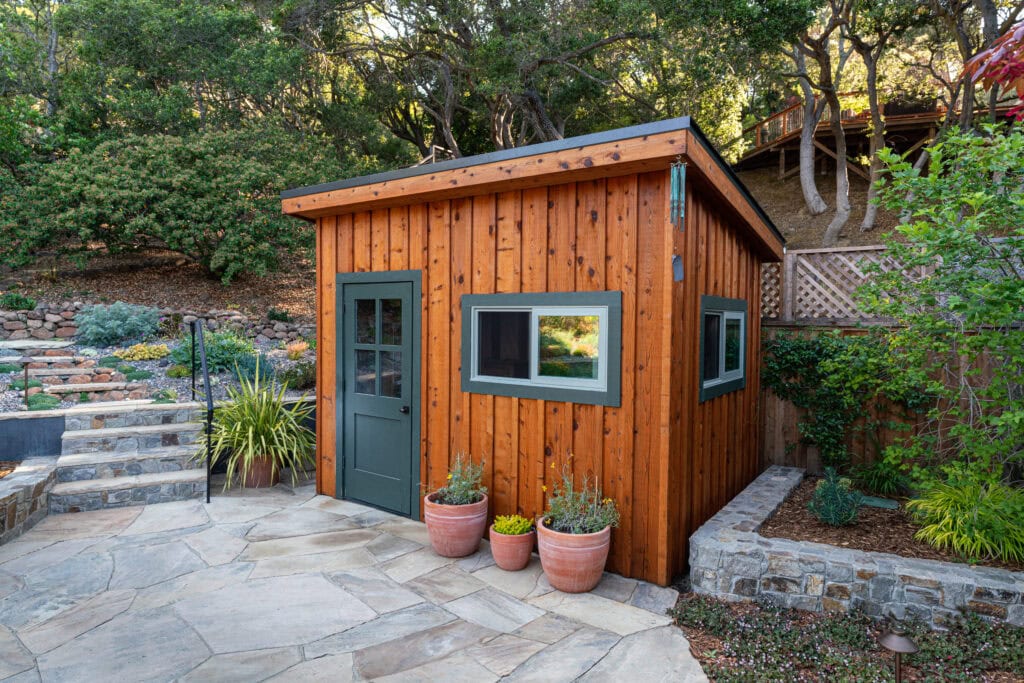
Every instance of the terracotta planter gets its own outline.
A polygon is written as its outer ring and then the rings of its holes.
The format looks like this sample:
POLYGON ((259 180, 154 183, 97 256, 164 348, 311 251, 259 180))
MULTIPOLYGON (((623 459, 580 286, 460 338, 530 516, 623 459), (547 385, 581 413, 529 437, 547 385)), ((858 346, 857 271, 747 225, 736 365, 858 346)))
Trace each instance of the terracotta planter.
POLYGON ((514 535, 502 534, 496 531, 492 524, 490 530, 490 550, 498 567, 507 571, 517 571, 523 569, 529 563, 537 532, 533 530, 525 534, 514 535))
POLYGON ((279 483, 280 479, 280 470, 274 468, 272 459, 268 457, 261 457, 252 459, 248 473, 243 479, 242 486, 246 488, 261 488, 272 487, 279 483))
POLYGON ((480 501, 465 505, 447 505, 436 503, 432 499, 436 494, 430 494, 424 498, 424 518, 432 546, 436 553, 444 557, 462 557, 472 554, 479 548, 486 526, 488 507, 488 498, 485 494, 480 501))
POLYGON ((570 534, 558 532, 547 528, 544 523, 545 519, 541 518, 537 522, 538 548, 542 567, 551 585, 558 590, 569 593, 578 593, 590 591, 600 582, 609 553, 611 528, 610 526, 598 532, 589 534, 570 534))

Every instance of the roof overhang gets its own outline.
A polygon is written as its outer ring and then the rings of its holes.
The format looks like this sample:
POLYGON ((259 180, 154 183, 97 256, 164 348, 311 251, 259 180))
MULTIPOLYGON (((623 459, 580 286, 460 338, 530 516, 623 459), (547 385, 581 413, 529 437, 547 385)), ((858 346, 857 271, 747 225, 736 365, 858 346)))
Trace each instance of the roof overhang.
POLYGON ((282 208, 285 214, 313 220, 319 217, 424 202, 660 170, 679 158, 689 162, 688 174, 709 187, 745 223, 766 256, 782 257, 784 240, 770 219, 688 116, 663 121, 382 173, 281 192, 282 208))

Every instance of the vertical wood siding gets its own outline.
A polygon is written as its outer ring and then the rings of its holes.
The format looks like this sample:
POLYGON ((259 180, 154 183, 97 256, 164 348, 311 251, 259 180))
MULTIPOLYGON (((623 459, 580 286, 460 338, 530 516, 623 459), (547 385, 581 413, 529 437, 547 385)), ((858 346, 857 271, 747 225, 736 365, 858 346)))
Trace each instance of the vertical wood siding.
POLYGON ((564 465, 577 477, 594 476, 620 507, 623 522, 613 535, 609 570, 665 584, 685 568, 688 535, 754 476, 757 465, 756 395, 759 261, 728 223, 694 193, 688 192, 687 229, 679 234, 668 225, 668 173, 659 171, 323 218, 318 222, 318 263, 334 265, 318 269, 318 411, 318 490, 331 496, 338 492, 335 477, 335 272, 418 269, 423 273, 421 388, 421 474, 431 489, 442 485, 450 460, 461 451, 486 460, 485 483, 491 493, 492 514, 538 515, 564 465), (472 293, 622 290, 622 406, 608 407, 462 393, 461 388, 461 295, 472 293), (748 389, 697 405, 697 338, 700 293, 747 298, 751 305, 748 341, 748 389), (684 254, 685 281, 672 283, 671 252, 684 254))

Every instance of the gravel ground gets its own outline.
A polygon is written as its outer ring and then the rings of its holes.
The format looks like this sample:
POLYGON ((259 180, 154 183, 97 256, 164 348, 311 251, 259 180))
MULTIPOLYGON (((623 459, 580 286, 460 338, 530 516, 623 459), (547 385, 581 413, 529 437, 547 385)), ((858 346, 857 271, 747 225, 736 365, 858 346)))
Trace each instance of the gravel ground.
MULTIPOLYGON (((152 372, 152 378, 138 381, 150 386, 150 396, 161 390, 174 390, 177 402, 191 401, 191 376, 178 379, 168 377, 166 371, 173 363, 169 357, 157 361, 123 361, 122 364, 131 365, 136 369, 152 372)), ((0 413, 25 410, 24 397, 22 391, 6 389, 11 380, 22 378, 24 374, 20 373, 0 375, 0 413)), ((256 348, 270 359, 276 372, 280 373, 297 363, 288 359, 284 350, 276 343, 257 343, 256 348)), ((83 356, 98 359, 110 356, 121 346, 98 348, 74 345, 64 349, 68 355, 83 356)), ((232 373, 222 373, 211 376, 212 393, 215 400, 221 400, 227 396, 227 387, 238 384, 232 373)), ((312 388, 305 391, 288 390, 286 397, 299 397, 307 393, 312 393, 312 388)), ((17 359, 21 354, 0 355, 0 363, 11 362, 11 358, 17 359)), ((80 404, 75 398, 59 404, 62 409, 80 404)), ((308 350, 300 361, 315 361, 315 354, 308 350)), ((151 343, 166 343, 172 349, 177 341, 159 340, 151 343)), ((198 380, 197 390, 202 391, 201 376, 198 380)))

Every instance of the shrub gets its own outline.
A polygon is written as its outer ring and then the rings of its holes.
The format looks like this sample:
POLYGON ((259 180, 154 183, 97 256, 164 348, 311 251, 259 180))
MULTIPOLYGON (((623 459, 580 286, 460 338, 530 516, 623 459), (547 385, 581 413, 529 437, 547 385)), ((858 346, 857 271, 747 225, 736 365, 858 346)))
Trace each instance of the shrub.
POLYGON ((184 365, 179 365, 172 365, 167 369, 166 374, 169 378, 176 378, 174 379, 190 377, 191 373, 190 369, 184 365))
POLYGON ((896 466, 887 460, 880 459, 868 464, 854 467, 851 472, 852 477, 863 489, 882 496, 890 496, 897 495, 907 490, 909 486, 909 481, 905 474, 896 466))
POLYGON ((60 404, 60 399, 52 395, 43 393, 39 393, 28 397, 27 402, 28 410, 32 411, 45 410, 51 410, 57 408, 60 404))
POLYGON ((166 344, 149 344, 139 343, 128 348, 114 351, 113 355, 121 360, 130 361, 157 360, 162 359, 171 353, 166 344))
POLYGON ((137 369, 133 366, 128 364, 121 364, 116 367, 116 371, 122 373, 126 373, 133 372, 137 369))
POLYGON ((280 310, 274 308, 270 308, 267 313, 267 320, 274 322, 283 322, 287 323, 292 321, 292 318, 288 312, 280 310))
MULTIPOLYGON (((216 373, 234 370, 234 366, 245 356, 253 356, 256 352, 252 342, 239 336, 234 332, 227 330, 204 333, 207 362, 209 372, 216 373)), ((187 336, 171 351, 171 358, 176 364, 191 368, 191 338, 187 336)), ((196 358, 197 371, 201 366, 201 361, 199 352, 197 347, 196 358)))
POLYGON ((495 532, 505 535, 523 535, 528 533, 534 529, 534 521, 519 515, 499 515, 495 517, 493 525, 495 532))
POLYGON ((1024 490, 1000 483, 968 481, 963 483, 935 484, 918 498, 908 503, 908 508, 917 522, 923 525, 915 537, 941 549, 947 549, 966 558, 977 560, 995 558, 1008 562, 1024 562, 1024 490))
POLYGON ((297 341, 287 345, 286 348, 288 360, 298 361, 309 348, 309 344, 304 341, 297 341))
POLYGON ((21 366, 13 364, 0 363, 0 374, 8 374, 17 372, 21 370, 21 366))
POLYGON ((595 533, 608 526, 617 527, 619 522, 619 513, 612 498, 603 497, 597 480, 585 475, 581 489, 575 489, 573 475, 567 465, 563 470, 560 484, 556 482, 554 494, 548 499, 548 510, 545 514, 545 524, 552 530, 564 533, 577 534, 595 533))
POLYGON ((134 369, 124 373, 127 381, 137 381, 150 379, 154 376, 152 372, 145 370, 138 370, 134 369))
POLYGON ((316 364, 311 361, 301 361, 279 373, 279 379, 291 389, 298 390, 305 390, 315 388, 316 384, 316 364))
POLYGON ((808 504, 808 509, 821 521, 832 526, 844 526, 855 522, 862 497, 859 493, 853 490, 848 479, 840 478, 838 474, 834 468, 826 468, 824 477, 817 485, 811 500, 808 504))
POLYGON ((33 310, 36 305, 36 301, 32 298, 16 292, 8 292, 0 296, 0 310, 16 311, 21 310, 33 310))
MULTIPOLYGON (((9 384, 9 389, 20 390, 25 390, 25 380, 22 378, 12 380, 9 384)), ((28 383, 28 387, 31 388, 42 387, 41 380, 29 378, 28 383)))
POLYGON ((100 358, 97 362, 100 367, 117 367, 121 363, 121 359, 116 356, 105 356, 107 357, 100 358))
POLYGON ((116 302, 109 305, 95 305, 84 308, 76 317, 78 325, 78 342, 91 346, 108 346, 128 340, 148 338, 156 331, 160 316, 156 309, 122 302, 116 302))
POLYGON ((487 490, 481 483, 484 467, 484 460, 475 465, 469 456, 464 457, 461 453, 456 455, 456 459, 454 465, 449 472, 446 485, 435 492, 433 501, 446 505, 465 505, 477 502, 487 490))
POLYGON ((232 369, 232 373, 238 380, 245 379, 251 381, 255 379, 258 374, 261 383, 270 384, 276 375, 272 364, 268 358, 263 354, 257 355, 245 355, 240 357, 232 369))

